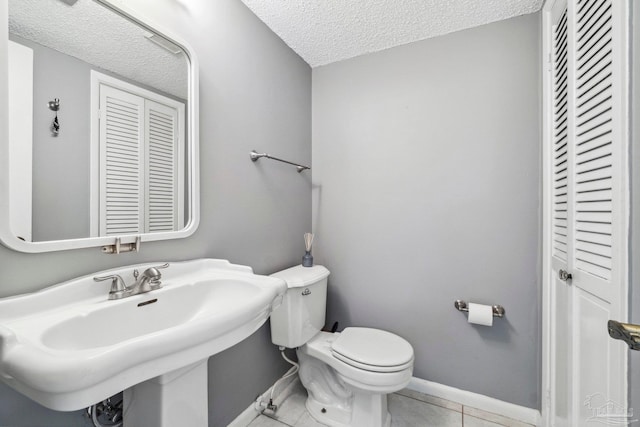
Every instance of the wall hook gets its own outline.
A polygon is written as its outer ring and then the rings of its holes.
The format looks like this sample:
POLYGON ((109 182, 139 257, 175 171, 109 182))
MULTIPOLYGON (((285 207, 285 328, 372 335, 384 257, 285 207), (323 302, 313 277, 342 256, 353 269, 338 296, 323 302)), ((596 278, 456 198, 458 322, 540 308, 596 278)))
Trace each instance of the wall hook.
POLYGON ((52 135, 57 137, 59 135, 60 127, 57 111, 59 110, 60 106, 60 101, 57 97, 53 101, 49 101, 48 104, 49 109, 56 112, 55 117, 52 123, 51 128, 52 135))
POLYGON ((52 123, 51 130, 54 136, 58 136, 59 134, 60 127, 58 119, 57 112, 52 123))
POLYGON ((60 106, 60 101, 57 97, 53 100, 48 102, 48 106, 50 110, 54 111, 58 111, 60 106))

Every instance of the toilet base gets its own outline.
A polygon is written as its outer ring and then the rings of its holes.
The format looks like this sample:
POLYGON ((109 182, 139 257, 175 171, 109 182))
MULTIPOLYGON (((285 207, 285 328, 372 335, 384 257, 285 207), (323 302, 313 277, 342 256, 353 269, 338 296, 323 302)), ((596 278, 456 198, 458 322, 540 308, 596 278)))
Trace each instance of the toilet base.
POLYGON ((317 421, 331 427, 390 427, 391 421, 391 416, 387 408, 387 394, 372 394, 360 392, 353 393, 353 404, 350 411, 338 407, 328 406, 321 403, 314 399, 311 395, 307 398, 305 406, 312 417, 317 421))
POLYGON ((399 372, 385 372, 381 373, 354 368, 333 357, 331 350, 331 344, 340 334, 321 332, 297 350, 299 365, 299 377, 308 394, 306 407, 311 416, 320 423, 333 427, 391 427, 391 418, 387 406, 387 395, 404 388, 411 378, 412 366, 399 372))

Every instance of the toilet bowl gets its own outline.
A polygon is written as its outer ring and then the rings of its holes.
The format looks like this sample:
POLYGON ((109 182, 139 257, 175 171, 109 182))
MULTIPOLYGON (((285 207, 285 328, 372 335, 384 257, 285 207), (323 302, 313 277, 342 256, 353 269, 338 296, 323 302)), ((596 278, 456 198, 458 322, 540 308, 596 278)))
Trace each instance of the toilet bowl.
POLYGON ((308 394, 306 406, 310 414, 318 421, 329 426, 342 427, 350 426, 361 427, 385 427, 390 425, 390 418, 387 408, 387 394, 405 388, 412 376, 413 362, 413 351, 409 343, 399 337, 384 331, 366 328, 347 328, 341 333, 320 332, 297 351, 300 367, 299 377, 308 394), (380 340, 361 348, 357 361, 335 351, 344 347, 355 350, 359 348, 360 339, 375 336, 380 340), (377 366, 379 353, 365 353, 376 344, 380 344, 381 351, 385 352, 389 359, 377 366), (386 347, 388 341, 399 342, 397 347, 386 347))
POLYGON ((325 318, 327 278, 330 272, 320 265, 309 268, 298 266, 271 275, 285 280, 289 287, 282 304, 272 313, 271 320, 272 342, 282 347, 296 348, 300 367, 299 378, 308 393, 306 407, 312 417, 322 424, 335 427, 389 427, 391 422, 391 417, 387 409, 387 394, 405 388, 412 376, 414 355, 412 346, 404 339, 392 333, 373 328, 349 327, 338 333, 321 332, 325 318))

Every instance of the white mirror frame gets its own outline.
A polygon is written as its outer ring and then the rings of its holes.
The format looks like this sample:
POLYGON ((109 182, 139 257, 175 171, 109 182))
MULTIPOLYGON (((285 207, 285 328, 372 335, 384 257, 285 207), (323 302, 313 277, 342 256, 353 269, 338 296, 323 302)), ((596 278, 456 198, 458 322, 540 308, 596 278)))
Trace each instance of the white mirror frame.
POLYGON ((130 9, 115 0, 94 0, 144 27, 171 40, 185 51, 190 61, 188 95, 188 109, 187 126, 189 130, 186 141, 188 163, 187 180, 189 190, 189 205, 190 219, 186 227, 178 231, 127 235, 82 238, 63 240, 36 242, 26 242, 16 237, 11 230, 9 197, 10 189, 9 139, 8 72, 8 1, 0 1, 0 26, 4 29, 0 38, 0 243, 19 252, 34 253, 114 245, 116 238, 120 238, 122 244, 134 243, 139 236, 142 243, 162 240, 184 238, 193 234, 198 227, 200 215, 199 186, 199 131, 198 64, 193 50, 184 41, 130 9))

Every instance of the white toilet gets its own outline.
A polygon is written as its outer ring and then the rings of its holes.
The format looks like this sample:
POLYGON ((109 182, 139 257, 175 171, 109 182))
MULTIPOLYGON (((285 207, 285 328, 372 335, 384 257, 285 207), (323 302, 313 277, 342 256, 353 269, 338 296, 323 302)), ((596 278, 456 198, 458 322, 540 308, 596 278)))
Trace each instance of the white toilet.
POLYGON ((318 422, 335 427, 389 427, 392 419, 387 409, 387 394, 400 390, 408 384, 412 376, 414 355, 412 346, 401 337, 378 329, 349 327, 340 333, 321 332, 325 322, 327 279, 330 273, 325 267, 317 265, 312 267, 296 266, 271 275, 285 281, 289 287, 282 304, 271 314, 271 330, 272 342, 281 347, 296 348, 300 366, 299 377, 308 394, 306 405, 308 411, 318 422))

